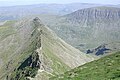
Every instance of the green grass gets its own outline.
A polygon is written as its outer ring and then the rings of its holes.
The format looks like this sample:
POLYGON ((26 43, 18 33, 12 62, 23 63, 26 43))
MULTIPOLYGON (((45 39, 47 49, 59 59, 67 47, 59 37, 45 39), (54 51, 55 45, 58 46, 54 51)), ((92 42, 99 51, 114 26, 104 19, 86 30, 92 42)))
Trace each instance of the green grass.
POLYGON ((14 33, 14 29, 13 31, 12 27, 7 26, 4 26, 0 27, 0 35, 1 39, 3 39, 14 33))
POLYGON ((0 26, 0 38, 1 36, 0 41, 3 39, 4 39, 9 36, 15 33, 15 31, 11 24, 15 22, 16 21, 7 21, 5 24, 5 25, 0 26))
POLYGON ((54 56, 55 53, 53 49, 51 48, 55 46, 55 44, 54 46, 50 44, 54 44, 56 43, 55 40, 53 40, 49 38, 51 36, 48 37, 42 36, 44 41, 42 42, 43 46, 43 54, 45 57, 47 59, 52 61, 52 63, 50 63, 50 65, 53 70, 52 74, 54 75, 66 72, 66 71, 70 70, 70 67, 68 66, 57 57, 56 56, 55 54, 54 56))
POLYGON ((120 80, 120 52, 117 52, 117 53, 107 56, 95 61, 91 62, 79 67, 74 69, 70 71, 65 73, 66 74, 59 75, 50 79, 51 80, 120 80))
POLYGON ((51 66, 53 70, 53 74, 59 74, 64 72, 70 69, 66 64, 65 64, 58 58, 48 49, 46 47, 45 52, 45 54, 43 54, 47 56, 46 57, 50 59, 51 61, 52 59, 52 63, 51 66))

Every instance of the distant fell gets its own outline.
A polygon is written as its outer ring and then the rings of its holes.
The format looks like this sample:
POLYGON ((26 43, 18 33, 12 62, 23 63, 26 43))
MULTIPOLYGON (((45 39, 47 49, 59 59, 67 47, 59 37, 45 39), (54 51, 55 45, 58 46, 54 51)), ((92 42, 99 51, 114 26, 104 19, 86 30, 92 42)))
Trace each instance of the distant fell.
POLYGON ((107 47, 109 46, 106 46, 107 49, 111 49, 110 50, 109 54, 110 53, 114 51, 118 51, 120 48, 120 42, 119 44, 120 36, 120 8, 112 7, 100 6, 102 7, 96 7, 81 9, 69 14, 65 15, 61 17, 59 17, 54 20, 51 21, 53 21, 52 25, 51 23, 48 23, 49 27, 55 31, 58 35, 68 43, 86 53, 87 53, 87 50, 92 49, 94 49, 100 46, 106 44, 111 46, 107 47), (118 45, 113 45, 116 44, 118 45))
POLYGON ((65 16, 66 17, 67 17, 68 22, 69 20, 74 23, 75 21, 75 23, 84 24, 86 23, 86 25, 89 25, 87 26, 97 23, 95 24, 103 22, 104 23, 110 22, 117 21, 120 19, 120 8, 110 7, 103 6, 101 7, 95 7, 91 8, 81 9, 65 16))

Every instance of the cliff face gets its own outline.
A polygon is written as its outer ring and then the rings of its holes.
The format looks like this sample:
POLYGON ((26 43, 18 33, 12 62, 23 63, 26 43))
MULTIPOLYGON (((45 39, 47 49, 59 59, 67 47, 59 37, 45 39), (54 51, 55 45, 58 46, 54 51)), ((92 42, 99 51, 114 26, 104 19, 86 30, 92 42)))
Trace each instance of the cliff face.
POLYGON ((75 12, 74 12, 71 14, 66 15, 67 19, 71 21, 72 22, 78 23, 81 24, 85 24, 86 23, 88 25, 92 24, 90 25, 92 25, 96 23, 101 23, 99 22, 103 23, 117 21, 120 19, 120 9, 119 8, 109 7, 94 7, 96 8, 91 8, 79 10, 75 12))
POLYGON ((39 60, 39 56, 37 52, 35 52, 33 53, 23 62, 21 64, 18 68, 13 71, 14 72, 9 75, 11 76, 6 76, 6 80, 23 80, 21 79, 26 80, 28 80, 27 76, 28 77, 35 77, 35 76, 37 73, 38 69, 42 68, 40 67, 41 65, 41 61, 39 60))

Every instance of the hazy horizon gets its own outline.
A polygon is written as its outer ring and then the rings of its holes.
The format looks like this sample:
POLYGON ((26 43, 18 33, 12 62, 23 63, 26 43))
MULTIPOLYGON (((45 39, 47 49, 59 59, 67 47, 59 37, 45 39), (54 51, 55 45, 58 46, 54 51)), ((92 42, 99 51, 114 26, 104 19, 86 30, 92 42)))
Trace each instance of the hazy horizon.
POLYGON ((99 0, 101 1, 91 0, 92 1, 88 0, 59 0, 61 1, 55 0, 0 0, 0 4, 1 8, 3 6, 12 6, 23 5, 27 5, 40 4, 63 4, 76 3, 86 3, 99 4, 105 4, 116 5, 120 4, 120 0, 99 0))

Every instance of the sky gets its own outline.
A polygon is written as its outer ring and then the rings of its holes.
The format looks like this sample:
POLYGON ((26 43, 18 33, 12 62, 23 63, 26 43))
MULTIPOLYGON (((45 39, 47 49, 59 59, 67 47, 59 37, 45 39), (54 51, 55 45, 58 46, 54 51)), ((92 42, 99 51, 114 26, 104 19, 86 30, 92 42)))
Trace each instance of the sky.
POLYGON ((91 3, 104 4, 112 4, 117 5, 115 4, 120 4, 120 0, 0 0, 0 6, 8 6, 21 5, 29 5, 34 4, 47 3, 47 4, 54 3, 61 4, 74 3, 79 3, 77 2, 82 3, 91 3))

